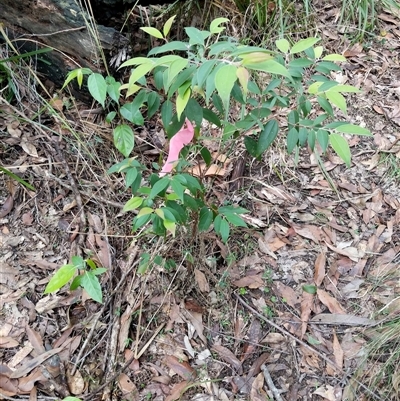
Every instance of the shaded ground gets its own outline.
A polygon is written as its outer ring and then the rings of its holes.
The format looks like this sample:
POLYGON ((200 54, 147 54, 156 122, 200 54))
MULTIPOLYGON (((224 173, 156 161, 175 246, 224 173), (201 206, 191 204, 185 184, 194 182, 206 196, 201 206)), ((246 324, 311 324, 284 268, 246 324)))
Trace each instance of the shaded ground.
MULTIPOLYGON (((237 230, 227 246, 210 233, 192 238, 185 232, 178 233, 176 239, 135 241, 130 231, 131 215, 121 213, 121 207, 129 198, 119 177, 105 172, 119 157, 113 149, 111 129, 97 116, 90 115, 84 107, 65 97, 55 108, 70 103, 64 118, 46 111, 38 118, 29 97, 17 108, 0 101, 1 163, 35 186, 34 192, 0 175, 1 232, 0 241, 0 391, 4 398, 57 399, 73 394, 82 399, 175 400, 266 400, 266 396, 291 400, 327 400, 397 399, 398 378, 382 373, 388 354, 366 360, 367 341, 380 336, 383 322, 397 320, 399 308, 400 196, 400 72, 399 68, 400 30, 386 17, 381 19, 387 36, 369 47, 345 45, 327 23, 323 31, 327 45, 348 57, 344 76, 336 78, 363 88, 363 93, 349 100, 350 121, 370 128, 373 138, 351 137, 353 160, 350 170, 331 152, 325 157, 325 166, 338 191, 332 190, 313 157, 303 152, 298 165, 278 147, 267 153, 262 163, 247 161, 241 187, 232 193, 229 181, 236 159, 227 168, 227 175, 215 179, 210 191, 222 203, 225 199, 249 208, 247 220, 251 228, 237 230), (43 291, 55 269, 78 253, 90 257, 109 270, 101 277, 104 304, 93 303, 83 292, 62 290, 55 295, 43 296, 43 291), (151 265, 145 275, 135 274, 143 251, 175 261, 165 266, 151 265), (310 293, 310 285, 318 288, 315 294, 310 293)), ((158 160, 164 137, 157 121, 138 132, 138 155, 149 163, 158 160)))

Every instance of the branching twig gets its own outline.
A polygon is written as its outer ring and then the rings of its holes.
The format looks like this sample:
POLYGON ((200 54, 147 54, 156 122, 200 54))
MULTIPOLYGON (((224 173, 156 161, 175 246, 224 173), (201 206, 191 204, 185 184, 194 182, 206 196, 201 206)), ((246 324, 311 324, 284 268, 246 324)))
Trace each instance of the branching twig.
POLYGON ((276 400, 277 401, 284 401, 280 394, 279 390, 275 386, 271 376, 266 365, 262 363, 261 368, 261 369, 264 375, 264 377, 269 388, 273 395, 276 400))

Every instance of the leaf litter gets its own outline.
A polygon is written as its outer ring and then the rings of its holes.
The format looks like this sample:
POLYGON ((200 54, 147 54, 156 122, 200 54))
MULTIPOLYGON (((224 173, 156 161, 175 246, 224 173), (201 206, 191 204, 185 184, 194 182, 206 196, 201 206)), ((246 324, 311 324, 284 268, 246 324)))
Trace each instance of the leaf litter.
MULTIPOLYGON (((386 13, 378 16, 385 24, 387 45, 368 48, 358 44, 341 47, 347 59, 345 74, 337 79, 366 89, 358 96, 350 99, 349 116, 355 123, 368 126, 373 133, 373 141, 350 138, 354 164, 347 171, 337 156, 329 155, 324 164, 338 190, 334 192, 312 156, 302 153, 297 169, 288 158, 281 174, 275 174, 276 155, 268 154, 263 162, 271 171, 254 164, 244 170, 242 200, 249 203, 248 223, 257 227, 257 234, 251 231, 243 247, 243 232, 237 233, 238 243, 231 249, 213 239, 201 238, 202 256, 197 264, 183 262, 176 274, 154 267, 144 276, 134 275, 135 253, 129 246, 129 219, 117 214, 112 206, 95 198, 120 202, 116 183, 94 181, 92 171, 105 178, 104 169, 97 165, 82 168, 79 173, 91 191, 85 199, 86 227, 80 226, 78 203, 65 176, 58 170, 58 181, 43 172, 55 172, 43 150, 43 143, 33 127, 8 118, 0 122, 10 134, 9 145, 21 147, 3 161, 18 174, 30 171, 39 193, 15 191, 7 185, 0 185, 0 242, 0 303, 2 310, 0 321, 0 392, 8 397, 40 393, 51 397, 80 396, 110 391, 115 380, 119 397, 138 401, 150 393, 154 400, 264 399, 277 391, 288 399, 311 399, 342 400, 351 393, 351 383, 319 355, 324 355, 342 369, 355 372, 365 348, 364 330, 379 327, 383 315, 375 316, 377 309, 395 317, 398 307, 400 197, 399 182, 389 176, 381 155, 392 155, 398 163, 400 153, 398 68, 393 61, 393 52, 400 48, 396 20, 386 13), (80 292, 59 291, 56 295, 42 296, 51 272, 78 252, 88 255, 110 271, 102 279, 106 308, 89 300, 80 292), (274 320, 283 331, 278 331, 247 310, 232 297, 235 292, 260 314, 274 320), (275 389, 268 388, 262 365, 268 369, 275 389), (237 252, 237 261, 228 261, 231 252, 237 252), (158 333, 159 323, 165 323, 166 331, 158 333), (115 361, 110 367, 106 359, 115 361)), ((214 189, 222 200, 226 196, 224 184, 229 169, 225 161, 209 170, 203 165, 198 166, 198 175, 217 177, 221 185, 214 189)), ((89 142, 93 137, 102 138, 107 130, 80 119, 89 142)), ((341 36, 326 22, 323 33, 334 48, 341 36)), ((93 144, 93 151, 104 160, 112 160, 112 155, 93 144)), ((188 245, 183 241, 170 244, 170 257, 176 257, 172 249, 188 245)), ((374 374, 367 363, 364 377, 374 374)), ((166 252, 152 243, 150 251, 166 252)), ((71 158, 63 143, 65 158, 71 158)), ((146 157, 160 154, 152 150, 146 157)))

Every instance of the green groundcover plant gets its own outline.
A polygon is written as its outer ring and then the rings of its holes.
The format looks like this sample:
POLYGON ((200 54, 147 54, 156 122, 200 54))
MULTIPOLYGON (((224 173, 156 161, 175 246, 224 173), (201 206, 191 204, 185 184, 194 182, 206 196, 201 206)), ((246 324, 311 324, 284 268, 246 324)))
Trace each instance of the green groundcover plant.
POLYGON ((131 68, 128 83, 121 83, 110 76, 105 77, 86 68, 70 71, 64 86, 75 79, 81 87, 87 75, 87 87, 93 98, 109 111, 106 118, 109 123, 114 121, 114 143, 125 159, 110 168, 108 174, 124 173, 126 189, 133 195, 124 207, 124 212, 135 211, 131 229, 139 235, 150 233, 158 236, 175 235, 178 226, 192 226, 192 234, 213 228, 225 243, 228 239, 232 227, 247 227, 242 217, 248 210, 234 205, 218 205, 207 199, 207 189, 201 180, 188 173, 190 149, 196 150, 207 166, 213 162, 210 150, 201 145, 200 132, 204 119, 221 130, 220 144, 233 146, 242 140, 248 153, 258 161, 279 135, 284 136, 288 153, 294 153, 298 159, 300 147, 307 147, 317 155, 317 159, 331 147, 350 168, 351 156, 346 134, 370 135, 368 129, 337 119, 337 109, 346 114, 346 93, 357 93, 360 89, 336 82, 330 75, 341 70, 339 63, 346 60, 341 54, 324 54, 323 46, 318 46, 319 38, 311 37, 293 43, 283 38, 276 41, 274 49, 242 45, 233 38, 222 35, 227 18, 218 18, 211 22, 209 30, 203 31, 193 27, 185 28, 188 41, 168 41, 168 35, 174 20, 174 16, 165 23, 162 31, 152 27, 141 27, 160 45, 153 48, 146 57, 135 57, 124 62, 120 68, 131 68), (170 141, 170 151, 187 155, 160 173, 155 162, 150 168, 131 155, 135 145, 134 126, 141 126, 158 112, 169 139, 189 132, 189 140, 170 141), (280 108, 288 109, 286 122, 280 125, 273 112, 280 108), (232 114, 234 104, 238 108, 240 113, 232 114))

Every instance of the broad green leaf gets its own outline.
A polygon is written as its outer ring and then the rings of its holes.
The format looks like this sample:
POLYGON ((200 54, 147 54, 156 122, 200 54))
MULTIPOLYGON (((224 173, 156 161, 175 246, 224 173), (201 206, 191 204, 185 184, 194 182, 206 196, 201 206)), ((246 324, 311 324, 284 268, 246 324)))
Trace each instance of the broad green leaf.
POLYGON ((171 122, 173 114, 173 105, 171 101, 169 100, 167 100, 162 104, 161 109, 161 117, 163 124, 164 128, 167 129, 171 122))
POLYGON ((138 274, 144 274, 147 270, 150 265, 150 254, 148 253, 142 253, 140 256, 139 265, 137 271, 138 274))
POLYGON ((150 92, 148 96, 147 103, 148 108, 147 111, 147 116, 149 120, 159 109, 160 107, 160 96, 155 92, 150 92))
POLYGON ((207 35, 206 31, 200 31, 199 29, 192 27, 186 27, 185 30, 186 33, 189 38, 189 43, 192 45, 200 45, 204 46, 204 41, 207 36, 209 36, 210 33, 208 31, 208 35, 207 35))
POLYGON ((321 61, 316 65, 315 70, 318 72, 325 74, 330 74, 331 71, 341 71, 341 67, 332 62, 328 61, 321 61))
POLYGON ((103 273, 107 272, 107 269, 105 268, 96 268, 92 270, 92 273, 97 276, 98 275, 105 274, 103 273))
POLYGON ((300 127, 299 130, 298 139, 299 137, 298 142, 300 146, 304 146, 306 144, 308 136, 308 129, 304 127, 300 127))
POLYGON ((164 220, 165 218, 163 210, 159 208, 155 209, 154 213, 155 211, 155 213, 160 219, 164 220))
POLYGON ((299 134, 296 128, 293 128, 289 130, 287 137, 287 150, 290 155, 294 149, 297 145, 298 144, 299 134))
POLYGON ((79 86, 79 88, 81 88, 83 81, 83 75, 88 75, 93 74, 91 70, 87 68, 79 68, 73 70, 69 72, 65 81, 62 87, 63 90, 72 80, 76 78, 79 86))
POLYGON ((257 145, 257 157, 262 155, 271 145, 277 136, 279 128, 276 120, 272 119, 266 123, 263 129, 260 134, 257 145))
POLYGON ((288 70, 282 65, 276 61, 274 60, 268 60, 266 61, 261 63, 255 64, 250 64, 252 63, 246 64, 242 63, 243 65, 249 69, 266 72, 268 73, 280 75, 291 78, 291 76, 288 70))
POLYGON ((168 88, 169 88, 174 78, 187 66, 189 61, 186 59, 181 58, 172 62, 170 66, 167 70, 168 71, 167 76, 167 80, 164 84, 164 88, 165 92, 168 92, 168 88))
POLYGON ((274 57, 268 52, 266 51, 264 52, 255 52, 247 53, 239 55, 239 56, 242 60, 242 65, 255 64, 262 63, 266 61, 270 60, 274 57))
MULTIPOLYGON (((91 259, 87 259, 86 262, 87 264, 90 268, 91 269, 93 270, 96 269, 96 263, 91 259)), ((104 270, 106 270, 105 268, 104 270)))
POLYGON ((276 47, 281 51, 281 52, 286 53, 290 50, 290 43, 285 39, 280 39, 275 42, 276 47))
POLYGON ((347 167, 351 167, 351 154, 349 146, 347 141, 344 137, 339 134, 331 133, 329 136, 329 140, 330 144, 340 158, 345 162, 347 167))
POLYGON ((303 291, 305 292, 313 295, 317 293, 317 286, 309 284, 306 284, 302 286, 303 291))
POLYGON ((314 48, 314 50, 315 58, 319 59, 320 58, 322 54, 324 49, 323 46, 318 46, 314 48))
POLYGON ((114 142, 115 147, 126 157, 128 157, 134 147, 134 135, 133 131, 131 127, 125 124, 122 124, 114 128, 113 132, 114 142))
POLYGON ((213 217, 213 213, 212 212, 208 207, 204 206, 200 211, 199 217, 198 228, 200 232, 208 230, 212 222, 213 217))
POLYGON ((149 197, 151 199, 155 198, 158 194, 167 189, 170 184, 170 179, 169 177, 166 177, 162 178, 155 183, 151 190, 149 197))
POLYGON ((67 264, 60 267, 59 269, 50 280, 45 289, 44 293, 46 294, 54 292, 61 288, 70 281, 73 277, 77 270, 76 266, 72 264, 67 264))
POLYGON ((150 215, 154 213, 154 209, 153 209, 149 207, 143 207, 138 214, 137 217, 138 218, 144 217, 150 215))
POLYGON ((291 54, 295 54, 303 51, 313 46, 319 41, 320 41, 320 38, 310 37, 312 38, 308 38, 300 40, 300 41, 293 45, 290 51, 291 54))
POLYGON ((288 67, 291 68, 305 68, 311 66, 315 62, 306 58, 298 58, 289 62, 288 67))
POLYGON ((123 105, 120 110, 121 115, 127 120, 136 125, 143 125, 144 123, 144 119, 138 107, 132 102, 123 105))
POLYGON ((165 22, 165 23, 163 27, 163 31, 164 37, 167 37, 170 31, 172 25, 176 17, 176 15, 175 15, 171 17, 165 22))
POLYGON ((341 110, 345 113, 347 113, 347 109, 346 100, 342 94, 337 92, 329 91, 327 92, 325 92, 325 94, 327 98, 330 102, 341 110))
POLYGON ((76 255, 71 257, 71 261, 72 263, 77 269, 82 270, 86 269, 86 263, 84 259, 80 256, 79 256, 76 255))
POLYGON ((121 85, 119 82, 114 82, 114 83, 107 85, 107 92, 111 99, 117 103, 119 102, 120 93, 120 89, 121 85))
POLYGON ((288 127, 289 129, 293 128, 297 128, 299 121, 299 113, 296 111, 298 110, 294 110, 290 111, 287 118, 288 122, 288 127))
POLYGON ((319 93, 328 91, 339 85, 338 82, 334 81, 329 81, 322 83, 318 90, 319 93))
POLYGON ((212 59, 213 60, 208 60, 201 64, 197 71, 197 84, 199 87, 203 87, 204 83, 205 83, 208 76, 209 76, 217 61, 212 59))
POLYGON ((146 63, 138 66, 134 69, 132 71, 129 80, 129 84, 132 85, 137 82, 140 78, 144 76, 149 72, 155 67, 155 63, 146 63))
POLYGON ((186 116, 190 121, 194 121, 196 126, 199 127, 201 126, 203 118, 203 109, 196 100, 192 98, 190 98, 186 106, 185 112, 186 116))
POLYGON ((225 116, 227 117, 229 113, 230 94, 235 83, 237 79, 236 70, 237 72, 237 67, 233 65, 225 65, 220 68, 217 72, 215 76, 215 86, 222 101, 224 106, 225 112, 225 116))
POLYGON ((179 121, 181 118, 181 116, 190 98, 191 93, 191 89, 189 88, 187 88, 187 89, 182 97, 178 94, 177 98, 176 99, 176 111, 178 119, 179 121))
MULTIPOLYGON (((223 242, 226 243, 229 237, 230 231, 229 223, 224 219, 221 218, 220 225, 219 223, 219 228, 218 232, 223 242)), ((219 217, 221 216, 217 216, 217 218, 219 217)))
POLYGON ((102 293, 100 283, 97 277, 94 273, 90 271, 86 271, 82 276, 81 282, 81 286, 85 289, 89 296, 94 300, 100 303, 102 303, 102 293))
POLYGON ((203 159, 207 166, 211 166, 210 165, 212 161, 212 156, 210 152, 206 147, 202 147, 200 151, 200 153, 203 159))
POLYGON ((207 108, 203 108, 203 118, 220 128, 222 125, 222 123, 217 114, 216 114, 211 110, 210 110, 207 108))
POLYGON ((314 130, 309 130, 308 133, 307 141, 308 145, 312 151, 314 151, 316 138, 316 134, 314 130))
POLYGON ((88 81, 88 89, 93 98, 97 101, 104 107, 105 105, 105 101, 107 93, 107 85, 104 78, 101 74, 95 73, 94 73, 89 76, 88 81))
POLYGON ((129 84, 125 84, 121 85, 120 90, 124 90, 126 89, 127 91, 125 95, 126 99, 127 98, 135 93, 141 89, 142 89, 141 86, 138 85, 134 83, 127 83, 129 84))
POLYGON ((334 112, 332 107, 328 100, 325 98, 321 96, 317 96, 317 100, 322 109, 332 117, 334 116, 334 112))
POLYGON ((175 237, 176 229, 176 223, 171 221, 167 219, 164 219, 163 222, 165 229, 171 233, 173 237, 175 237))
POLYGON ((321 147, 323 152, 324 152, 327 150, 329 142, 329 135, 328 131, 321 129, 320 128, 317 132, 317 140, 321 147))
POLYGON ((213 20, 210 25, 210 30, 211 34, 216 34, 221 33, 224 29, 225 31, 225 27, 223 27, 219 26, 223 23, 229 22, 229 19, 227 18, 221 17, 213 20))
POLYGON ((179 41, 172 41, 170 42, 158 47, 156 47, 149 51, 148 55, 150 56, 171 51, 187 51, 189 47, 190 47, 188 43, 179 41))
POLYGON ((237 214, 231 213, 225 213, 224 215, 228 222, 234 226, 237 227, 247 227, 247 225, 243 219, 239 216, 237 214))
POLYGON ((330 91, 344 92, 357 93, 361 92, 360 89, 357 88, 351 85, 347 85, 339 84, 330 89, 330 91))
POLYGON ((147 64, 151 62, 153 62, 158 59, 143 57, 136 57, 129 59, 120 65, 119 69, 124 67, 128 67, 134 65, 147 64))
POLYGON ((232 205, 228 205, 230 206, 223 206, 218 208, 218 213, 220 214, 224 214, 228 213, 233 214, 242 214, 247 213, 250 211, 244 208, 232 205))
POLYGON ((344 124, 337 127, 336 130, 338 132, 350 134, 361 135, 372 136, 371 132, 367 129, 353 124, 344 124))
POLYGON ((245 136, 244 141, 244 142, 246 149, 249 153, 249 154, 255 158, 258 158, 259 156, 257 152, 257 149, 258 143, 254 138, 249 136, 245 136))
POLYGON ((143 201, 143 198, 139 197, 133 197, 127 202, 126 203, 123 208, 123 212, 125 212, 137 209, 138 208, 142 205, 143 201))
POLYGON ((185 69, 181 72, 178 75, 173 81, 170 86, 168 90, 168 95, 166 97, 171 98, 174 93, 181 87, 185 85, 189 85, 190 86, 193 79, 193 76, 196 70, 196 66, 192 66, 190 67, 185 69))
POLYGON ((171 180, 171 187, 178 197, 183 203, 184 200, 184 193, 185 189, 181 183, 176 179, 176 176, 174 176, 171 180))
POLYGON ((153 27, 141 27, 140 29, 147 33, 148 34, 154 37, 159 39, 163 39, 164 38, 161 32, 157 29, 153 27))
POLYGON ((316 94, 319 90, 319 87, 324 83, 322 82, 319 81, 315 82, 308 87, 308 93, 312 94, 316 94))
POLYGON ((327 61, 333 61, 342 62, 346 61, 346 57, 343 56, 339 54, 328 54, 322 58, 322 60, 327 61))
POLYGON ((248 88, 248 84, 250 77, 250 75, 247 69, 243 67, 238 67, 236 74, 241 86, 242 86, 244 94, 247 96, 248 88))

